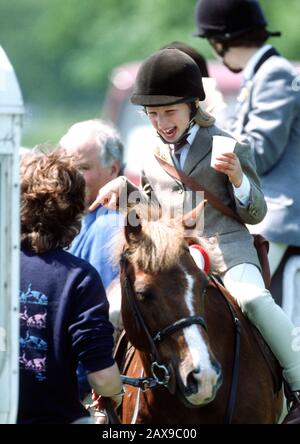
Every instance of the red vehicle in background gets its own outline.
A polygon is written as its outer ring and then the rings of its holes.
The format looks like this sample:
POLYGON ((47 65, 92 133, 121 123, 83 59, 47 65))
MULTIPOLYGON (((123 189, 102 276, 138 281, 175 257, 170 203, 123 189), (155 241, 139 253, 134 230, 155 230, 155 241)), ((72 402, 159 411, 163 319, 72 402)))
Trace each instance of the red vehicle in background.
MULTIPOLYGON (((141 160, 143 152, 150 140, 153 140, 153 130, 148 121, 148 119, 141 109, 131 104, 130 99, 132 93, 135 80, 141 62, 133 62, 119 66, 112 71, 109 87, 105 99, 103 111, 103 118, 112 121, 119 130, 125 146, 125 162, 126 166, 125 173, 134 183, 138 183, 141 164, 141 160)), ((208 68, 211 78, 205 79, 215 83, 214 88, 222 94, 224 102, 228 107, 233 107, 240 87, 242 76, 232 73, 218 61, 208 61, 208 68)))

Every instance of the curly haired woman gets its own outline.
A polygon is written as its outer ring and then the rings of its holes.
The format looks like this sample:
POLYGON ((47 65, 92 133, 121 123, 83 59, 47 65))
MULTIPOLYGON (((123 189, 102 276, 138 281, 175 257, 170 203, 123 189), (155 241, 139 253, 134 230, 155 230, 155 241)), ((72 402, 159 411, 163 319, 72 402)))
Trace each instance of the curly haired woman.
POLYGON ((20 296, 20 392, 18 419, 18 423, 54 423, 89 422, 89 414, 81 404, 79 398, 76 373, 77 361, 81 362, 86 372, 90 384, 96 393, 113 398, 114 403, 120 404, 122 387, 118 368, 112 356, 113 343, 112 326, 108 319, 108 304, 103 286, 96 270, 89 264, 65 251, 80 230, 82 214, 84 210, 84 197, 85 183, 83 177, 74 166, 71 159, 59 150, 50 153, 34 152, 27 155, 21 160, 21 273, 20 296))

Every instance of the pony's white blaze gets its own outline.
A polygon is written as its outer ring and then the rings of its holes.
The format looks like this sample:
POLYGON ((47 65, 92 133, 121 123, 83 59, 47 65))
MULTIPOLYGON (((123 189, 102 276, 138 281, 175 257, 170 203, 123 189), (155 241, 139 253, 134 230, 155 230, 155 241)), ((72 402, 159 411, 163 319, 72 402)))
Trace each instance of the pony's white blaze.
MULTIPOLYGON (((189 401, 195 404, 200 404, 209 400, 214 394, 215 385, 217 381, 217 375, 213 366, 212 366, 207 346, 199 330, 196 325, 191 325, 183 330, 185 339, 188 347, 190 356, 188 358, 190 365, 184 365, 184 370, 180 372, 183 379, 184 384, 186 384, 189 371, 187 370, 199 369, 199 372, 194 374, 194 379, 198 381, 198 392, 188 397, 189 401)), ((196 314, 193 305, 193 294, 194 278, 185 271, 184 271, 188 286, 184 297, 191 317, 196 314)))

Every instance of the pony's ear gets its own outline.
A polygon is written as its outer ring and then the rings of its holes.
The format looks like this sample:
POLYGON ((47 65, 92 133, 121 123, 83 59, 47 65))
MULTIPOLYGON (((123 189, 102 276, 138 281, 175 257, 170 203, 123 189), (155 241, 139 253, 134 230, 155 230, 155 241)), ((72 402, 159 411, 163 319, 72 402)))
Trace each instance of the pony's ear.
POLYGON ((142 227, 141 220, 135 209, 132 209, 127 215, 125 223, 125 237, 127 242, 130 243, 130 241, 139 239, 141 237, 142 231, 142 227))
POLYGON ((183 216, 182 225, 183 223, 184 228, 191 229, 197 228, 196 227, 197 223, 199 222, 203 212, 205 204, 208 201, 204 198, 194 209, 187 213, 183 216))

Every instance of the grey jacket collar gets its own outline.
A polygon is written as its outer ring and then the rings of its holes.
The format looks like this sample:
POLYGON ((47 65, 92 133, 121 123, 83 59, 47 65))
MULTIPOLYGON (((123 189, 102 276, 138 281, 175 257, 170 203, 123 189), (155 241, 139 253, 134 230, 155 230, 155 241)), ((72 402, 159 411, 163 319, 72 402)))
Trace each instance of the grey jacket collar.
POLYGON ((189 150, 183 169, 186 174, 190 174, 194 169, 199 162, 206 156, 211 149, 212 143, 212 137, 209 132, 208 128, 200 127, 189 150))

